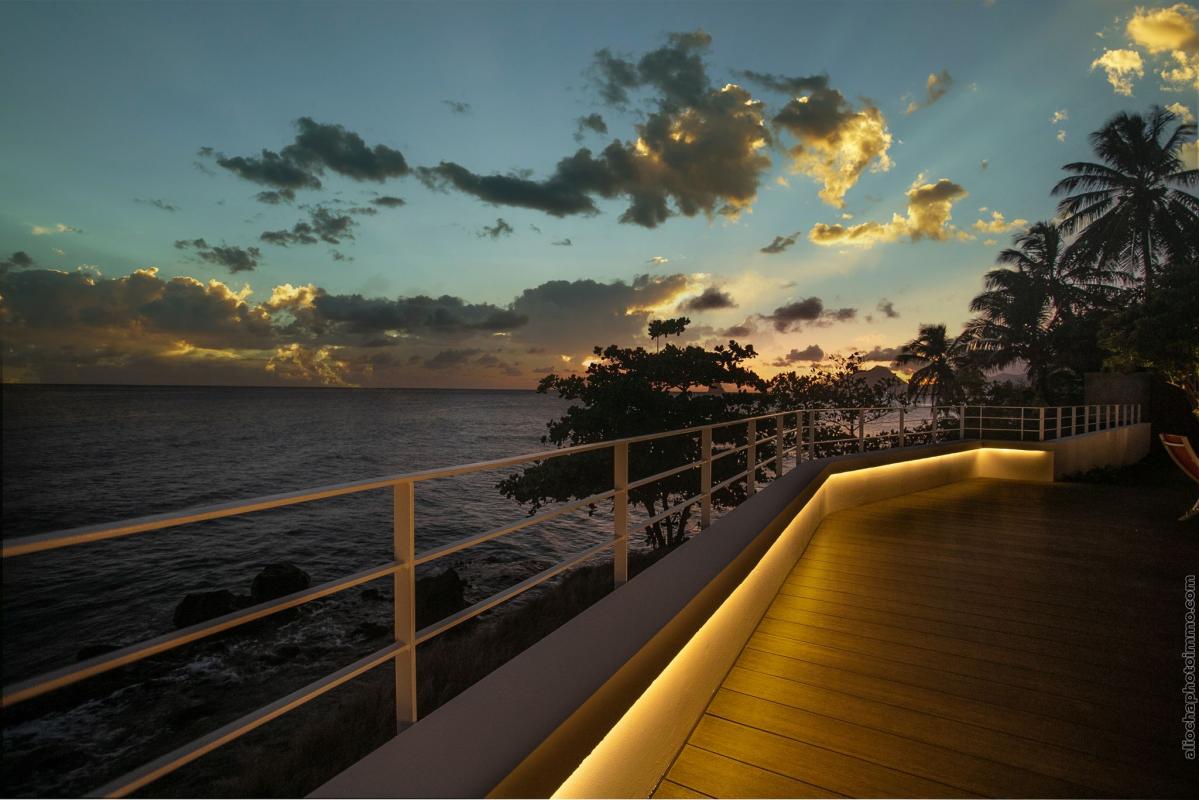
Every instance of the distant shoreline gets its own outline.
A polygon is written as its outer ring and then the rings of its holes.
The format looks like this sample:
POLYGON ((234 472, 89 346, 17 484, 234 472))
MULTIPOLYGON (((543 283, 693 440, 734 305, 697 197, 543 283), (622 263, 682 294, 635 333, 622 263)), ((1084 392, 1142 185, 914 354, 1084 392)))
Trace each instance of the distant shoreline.
POLYGON ((12 387, 31 388, 82 388, 105 389, 212 389, 271 390, 354 391, 414 391, 437 392, 483 392, 536 393, 536 388, 441 387, 433 386, 405 387, 372 387, 307 385, 285 386, 266 384, 258 385, 202 384, 135 384, 113 383, 53 383, 5 382, 2 385, 5 389, 12 387))

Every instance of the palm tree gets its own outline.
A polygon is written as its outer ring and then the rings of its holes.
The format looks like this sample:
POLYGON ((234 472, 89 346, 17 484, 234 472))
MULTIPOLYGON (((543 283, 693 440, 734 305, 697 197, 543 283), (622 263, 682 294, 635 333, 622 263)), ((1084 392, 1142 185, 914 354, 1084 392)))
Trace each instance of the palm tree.
POLYGON ((967 330, 975 337, 975 353, 986 367, 1000 369, 1021 360, 1027 364, 1030 381, 1040 397, 1047 400, 1056 357, 1053 334, 1061 323, 1050 292, 1051 283, 1038 274, 1019 267, 1015 269, 997 269, 989 271, 984 278, 984 290, 971 301, 970 310, 981 315, 967 324, 967 330))
POLYGON ((1078 236, 1070 246, 1070 257, 1108 269, 1117 269, 1128 281, 1140 274, 1147 295, 1153 288, 1155 264, 1160 257, 1179 262, 1199 252, 1199 198, 1183 190, 1199 183, 1199 170, 1186 170, 1180 157, 1181 147, 1197 133, 1195 124, 1179 123, 1162 143, 1161 139, 1177 116, 1159 106, 1154 106, 1147 117, 1122 111, 1089 137, 1093 148, 1102 163, 1073 162, 1062 168, 1075 174, 1058 182, 1051 194, 1067 196, 1058 205, 1062 233, 1078 236))
POLYGON ((894 362, 901 366, 919 366, 909 379, 908 390, 909 396, 918 400, 929 397, 934 408, 943 403, 958 399, 961 394, 957 373, 966 365, 969 336, 948 337, 945 324, 920 325, 918 337, 902 346, 894 362))
POLYGON ((1027 274, 1042 287, 1052 307, 1054 317, 1072 315, 1086 300, 1084 288, 1099 285, 1114 276, 1096 270, 1094 266, 1086 262, 1065 258, 1060 230, 1050 222, 1042 221, 1034 224, 1025 232, 1015 236, 1013 240, 1014 247, 1005 249, 996 257, 996 263, 1008 265, 1027 274))

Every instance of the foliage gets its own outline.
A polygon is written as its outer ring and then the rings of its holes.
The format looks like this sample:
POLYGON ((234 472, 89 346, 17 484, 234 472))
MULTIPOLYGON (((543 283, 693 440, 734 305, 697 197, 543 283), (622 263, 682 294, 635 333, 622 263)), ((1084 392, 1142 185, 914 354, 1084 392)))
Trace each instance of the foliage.
POLYGON ((978 368, 970 353, 971 336, 965 333, 957 337, 949 337, 944 324, 920 326, 918 336, 904 345, 896 359, 897 365, 917 367, 908 382, 909 397, 917 400, 928 398, 933 406, 956 402, 963 398, 963 388, 960 378, 962 374, 978 368))
POLYGON ((1159 276, 1159 291, 1142 297, 1106 317, 1102 330, 1102 342, 1111 354, 1105 364, 1110 368, 1122 371, 1155 370, 1168 381, 1185 390, 1193 408, 1199 407, 1199 264, 1181 262, 1165 266, 1159 276))
MULTIPOLYGON (((659 352, 648 352, 643 348, 595 347, 595 358, 583 375, 548 375, 541 380, 537 391, 574 401, 561 418, 549 422, 543 441, 565 447, 691 427, 734 419, 764 411, 767 398, 762 380, 743 364, 757 355, 752 347, 733 342, 710 349, 668 344, 659 352), (732 384, 737 391, 722 392, 692 391, 697 388, 732 384)), ((610 490, 613 484, 612 450, 606 449, 538 462, 500 481, 500 492, 528 506, 531 514, 547 504, 581 499, 610 490)), ((632 444, 629 448, 629 479, 633 481, 700 459, 699 435, 685 435, 632 444)), ((698 493, 699 469, 692 469, 629 491, 630 504, 644 509, 647 519, 698 493)), ((647 543, 655 547, 673 546, 683 540, 694 509, 690 507, 644 528, 647 543)), ((721 429, 717 444, 744 445, 746 435, 741 425, 721 429)), ((714 505, 735 505, 741 490, 733 488, 713 495, 714 505)), ((740 462, 733 456, 716 463, 730 475, 745 467, 743 453, 740 462)), ((714 483, 723 474, 714 467, 714 483)))
POLYGON ((656 350, 659 337, 665 338, 671 335, 681 336, 690 323, 690 319, 685 317, 662 320, 650 320, 648 327, 648 334, 655 342, 656 350))
POLYGON ((1166 130, 1178 117, 1157 105, 1146 116, 1121 112, 1089 137, 1100 162, 1073 162, 1063 168, 1074 174, 1058 182, 1051 194, 1067 196, 1059 203, 1060 229, 1067 235, 1078 234, 1070 247, 1070 259, 1105 270, 1112 270, 1130 282, 1140 277, 1147 294, 1153 294, 1156 267, 1164 259, 1177 262, 1192 259, 1199 250, 1199 199, 1182 189, 1199 185, 1199 170, 1185 170, 1180 156, 1183 145, 1197 133, 1195 124, 1181 122, 1171 131, 1166 130))

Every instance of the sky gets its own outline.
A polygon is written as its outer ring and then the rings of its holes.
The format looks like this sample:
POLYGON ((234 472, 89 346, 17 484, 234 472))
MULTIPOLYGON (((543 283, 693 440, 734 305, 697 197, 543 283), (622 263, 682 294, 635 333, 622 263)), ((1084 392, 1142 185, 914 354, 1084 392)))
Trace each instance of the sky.
POLYGON ((1054 216, 1052 189, 1067 162, 1093 160, 1086 136, 1114 114, 1161 105, 1193 118, 1199 86, 1199 10, 1184 3, 922 0, 918 2, 0 3, 0 91, 6 112, 0 130, 0 295, 4 382, 533 388, 542 374, 583 370, 595 345, 647 346, 646 321, 685 315, 692 321, 683 342, 709 346, 735 339, 761 354, 751 365, 765 377, 855 349, 885 365, 923 322, 960 328, 996 254, 1028 225, 1054 216))

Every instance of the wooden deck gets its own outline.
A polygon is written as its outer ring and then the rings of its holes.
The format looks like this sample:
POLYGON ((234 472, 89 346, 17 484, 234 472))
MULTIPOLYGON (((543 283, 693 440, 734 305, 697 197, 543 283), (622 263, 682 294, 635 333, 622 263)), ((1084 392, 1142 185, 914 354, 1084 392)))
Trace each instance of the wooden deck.
POLYGON ((655 793, 656 797, 1000 796, 1011 797, 1184 796, 1199 783, 1199 771, 1182 754, 1183 579, 1199 562, 1199 525, 1176 525, 1173 518, 1186 506, 1178 492, 1100 486, 973 480, 841 512, 826 518, 655 793))

